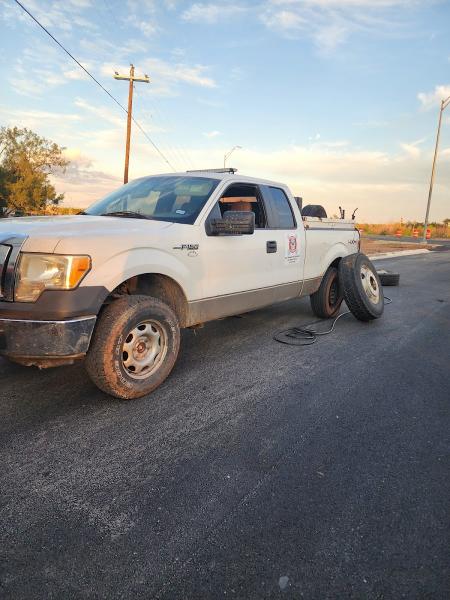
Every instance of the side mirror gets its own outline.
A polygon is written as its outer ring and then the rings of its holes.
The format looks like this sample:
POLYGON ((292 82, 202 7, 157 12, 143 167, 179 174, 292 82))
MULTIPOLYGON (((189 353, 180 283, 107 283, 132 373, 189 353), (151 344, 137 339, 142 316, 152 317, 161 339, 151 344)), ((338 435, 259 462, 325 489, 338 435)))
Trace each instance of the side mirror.
POLYGON ((253 234, 255 227, 255 215, 253 212, 241 211, 226 211, 222 218, 216 218, 211 221, 211 235, 240 235, 253 234))

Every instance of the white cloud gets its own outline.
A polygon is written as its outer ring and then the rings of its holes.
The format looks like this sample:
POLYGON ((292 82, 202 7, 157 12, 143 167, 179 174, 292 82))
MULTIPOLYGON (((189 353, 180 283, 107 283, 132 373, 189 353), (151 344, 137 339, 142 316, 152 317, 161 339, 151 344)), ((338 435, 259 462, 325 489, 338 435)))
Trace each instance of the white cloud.
POLYGON ((267 26, 271 28, 280 30, 285 33, 292 31, 300 30, 307 25, 307 20, 297 13, 290 10, 278 10, 273 12, 269 10, 262 15, 261 18, 262 22, 267 26))
MULTIPOLYGON (((240 173, 283 182, 289 185, 295 195, 303 196, 305 203, 323 204, 329 214, 335 213, 339 204, 350 211, 359 206, 358 218, 363 222, 385 222, 406 219, 422 219, 426 198, 431 160, 431 152, 413 155, 404 151, 395 154, 375 151, 361 151, 330 141, 326 145, 292 146, 274 151, 263 151, 256 149, 243 149, 233 157, 233 166, 238 167, 240 173)), ((85 143, 79 145, 85 150, 81 154, 73 153, 80 176, 76 184, 72 179, 77 177, 72 173, 68 183, 61 179, 58 183, 58 191, 70 191, 65 204, 83 207, 96 198, 119 185, 123 166, 123 136, 116 130, 104 130, 92 133, 86 132, 85 143), (85 170, 86 176, 85 185, 81 185, 85 170)), ((167 172, 167 168, 141 136, 135 135, 131 160, 131 177, 167 172)), ((441 168, 436 179, 432 219, 442 219, 448 216, 448 196, 450 192, 450 168, 441 168)), ((189 148, 185 150, 197 168, 218 166, 223 160, 223 149, 219 143, 216 148, 189 148)), ((450 167, 450 148, 442 151, 439 159, 450 167)), ((422 142, 418 140, 408 145, 416 147, 422 142)))
POLYGON ((182 13, 182 19, 189 22, 198 23, 214 24, 218 22, 235 16, 243 13, 247 10, 245 6, 237 4, 221 3, 223 4, 203 3, 195 3, 182 13))
POLYGON ((220 133, 222 132, 215 130, 208 132, 204 132, 203 135, 207 138, 214 138, 222 134, 220 133))
MULTIPOLYGON (((97 26, 93 23, 91 19, 83 17, 83 13, 91 7, 91 2, 88 0, 69 0, 65 2, 51 1, 26 0, 25 7, 47 28, 54 32, 61 32, 68 33, 79 27, 93 31, 97 30, 97 26)), ((35 24, 29 16, 17 6, 12 8, 7 6, 6 1, 2 7, 2 18, 13 27, 15 21, 19 20, 26 26, 36 28, 35 24)))
POLYGON ((58 125, 59 127, 83 120, 78 114, 70 113, 59 113, 33 109, 16 109, 0 105, 0 119, 5 125, 10 126, 16 125, 20 127, 27 127, 32 129, 39 126, 44 122, 58 125))
POLYGON ((119 112, 120 110, 119 108, 115 109, 104 106, 97 105, 93 105, 81 98, 76 98, 74 102, 75 106, 94 115, 96 117, 98 117, 97 121, 106 121, 115 125, 119 127, 123 127, 125 118, 125 116, 121 116, 119 112))
POLYGON ((421 152, 420 148, 419 148, 413 144, 401 143, 400 145, 403 150, 412 158, 417 158, 420 156, 421 152))
MULTIPOLYGON (((63 75, 66 79, 71 80, 79 80, 88 79, 88 77, 86 73, 81 69, 77 66, 73 67, 75 68, 70 68, 64 71, 63 70, 63 75)), ((90 67, 85 63, 84 66, 89 70, 90 67)))
POLYGON ((361 32, 375 35, 405 31, 407 26, 405 15, 421 5, 429 3, 433 0, 267 0, 263 6, 260 18, 263 24, 288 38, 307 37, 313 40, 314 44, 323 52, 330 52, 346 41, 354 32, 361 32))
POLYGON ((128 23, 140 30, 144 35, 144 36, 149 37, 153 36, 159 32, 160 30, 159 26, 156 24, 155 20, 150 20, 147 18, 143 20, 135 15, 131 15, 128 19, 128 23))
MULTIPOLYGON (((12 89, 17 93, 24 96, 36 97, 46 95, 54 89, 70 82, 86 79, 87 76, 82 69, 56 47, 40 40, 33 40, 33 44, 24 48, 13 65, 11 75, 8 81, 12 89)), ((94 65, 90 62, 84 61, 82 56, 80 62, 90 69, 94 65)))
POLYGON ((437 85, 433 91, 429 92, 422 92, 418 94, 418 98, 422 105, 425 109, 429 109, 440 105, 441 101, 446 99, 446 98, 450 97, 450 84, 445 85, 437 85))
POLYGON ((404 152, 412 158, 416 158, 420 157, 421 153, 421 150, 419 146, 424 142, 426 138, 422 138, 420 139, 410 143, 400 143, 401 148, 405 151, 404 152))

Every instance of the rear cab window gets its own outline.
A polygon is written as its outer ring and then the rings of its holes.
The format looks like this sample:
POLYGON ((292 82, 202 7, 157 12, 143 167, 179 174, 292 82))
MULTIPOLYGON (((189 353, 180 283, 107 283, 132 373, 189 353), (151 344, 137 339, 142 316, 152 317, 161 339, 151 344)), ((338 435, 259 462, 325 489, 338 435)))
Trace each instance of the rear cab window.
POLYGON ((274 229, 283 229, 285 230, 296 229, 297 226, 291 204, 284 190, 274 186, 261 186, 265 200, 269 208, 269 228, 274 229))

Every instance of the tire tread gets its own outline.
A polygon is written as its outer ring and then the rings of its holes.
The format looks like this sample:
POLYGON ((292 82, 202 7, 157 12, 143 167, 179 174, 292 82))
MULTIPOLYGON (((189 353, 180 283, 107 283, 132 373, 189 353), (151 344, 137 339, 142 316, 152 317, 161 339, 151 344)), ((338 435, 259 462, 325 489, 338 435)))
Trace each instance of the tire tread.
MULTIPOLYGON (((89 351, 86 357, 85 364, 86 371, 95 385, 104 392, 115 397, 123 399, 132 399, 139 396, 131 394, 124 394, 123 388, 116 383, 105 356, 105 351, 115 325, 118 319, 123 318, 125 314, 137 308, 142 305, 151 303, 171 312, 178 325, 178 321, 172 310, 163 302, 156 298, 140 295, 135 295, 117 299, 110 304, 104 309, 98 322, 91 341, 91 349, 93 345, 97 351, 89 351)), ((161 384, 157 382, 153 387, 145 393, 149 393, 161 384)))
POLYGON ((354 279, 354 273, 356 262, 361 254, 356 253, 343 258, 340 263, 339 272, 342 284, 342 289, 345 301, 352 314, 360 321, 367 322, 379 318, 368 310, 357 291, 354 279))

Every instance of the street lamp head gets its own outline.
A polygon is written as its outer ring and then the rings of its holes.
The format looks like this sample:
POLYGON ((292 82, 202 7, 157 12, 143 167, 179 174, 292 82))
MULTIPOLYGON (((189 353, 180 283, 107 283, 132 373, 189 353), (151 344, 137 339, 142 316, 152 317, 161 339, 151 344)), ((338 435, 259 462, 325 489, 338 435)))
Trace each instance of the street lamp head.
POLYGON ((242 149, 242 146, 236 145, 234 146, 233 146, 229 152, 224 155, 224 168, 226 165, 226 161, 229 157, 234 151, 234 150, 238 149, 242 149))

